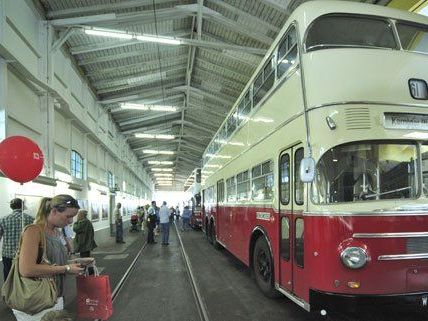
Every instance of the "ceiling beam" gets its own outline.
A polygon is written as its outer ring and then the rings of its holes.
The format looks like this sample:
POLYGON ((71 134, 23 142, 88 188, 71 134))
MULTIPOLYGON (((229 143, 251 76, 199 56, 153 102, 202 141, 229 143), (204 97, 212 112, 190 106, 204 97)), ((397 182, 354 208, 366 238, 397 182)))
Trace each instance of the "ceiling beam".
MULTIPOLYGON (((145 6, 152 6, 154 0, 134 0, 130 1, 124 1, 118 2, 113 5, 110 3, 100 5, 84 6, 80 6, 76 8, 57 10, 48 11, 47 16, 49 18, 58 18, 68 16, 80 16, 85 14, 96 13, 104 11, 110 12, 118 10, 125 9, 140 7, 145 6)), ((159 4, 176 2, 171 0, 156 0, 156 4, 159 5, 159 4)))
POLYGON ((288 15, 291 13, 289 9, 288 8, 289 5, 292 0, 283 0, 280 2, 276 0, 261 0, 261 2, 268 6, 277 10, 284 14, 288 15))
MULTIPOLYGON (((160 98, 147 100, 134 101, 134 103, 150 105, 159 104, 165 105, 168 101, 179 99, 183 99, 183 95, 182 94, 178 94, 176 95, 164 97, 160 96, 160 98)), ((113 107, 110 111, 112 114, 123 111, 126 111, 126 109, 122 109, 118 104, 117 106, 113 107)))
MULTIPOLYGON (((226 49, 238 51, 242 51, 258 55, 264 56, 268 49, 250 47, 231 44, 219 41, 220 42, 212 42, 210 41, 190 39, 174 37, 174 39, 179 40, 182 45, 186 45, 200 47, 212 48, 216 48, 224 50, 226 49)), ((114 48, 121 47, 120 42, 125 46, 133 45, 142 41, 134 40, 129 41, 120 41, 122 42, 115 41, 111 42, 107 45, 101 44, 78 46, 70 49, 71 54, 74 55, 103 50, 114 48)), ((162 44, 158 44, 159 46, 166 47, 171 45, 162 44)), ((147 35, 150 36, 156 37, 156 35, 147 35)), ((162 34, 162 36, 167 36, 166 34, 162 34)))
POLYGON ((177 118, 178 114, 177 112, 173 113, 169 113, 168 115, 164 115, 166 114, 162 112, 156 113, 158 112, 153 112, 148 115, 144 116, 137 116, 130 120, 117 122, 120 127, 132 125, 143 122, 148 121, 152 121, 156 120, 160 118, 166 121, 172 120, 177 118))
MULTIPOLYGON (((159 69, 159 58, 150 60, 136 63, 132 63, 113 67, 107 68, 97 69, 90 71, 84 74, 88 77, 94 77, 92 78, 99 77, 107 75, 105 74, 120 72, 124 72, 128 71, 132 69, 139 69, 144 72, 152 70, 156 68, 159 69), (147 69, 145 68, 150 67, 147 69)), ((183 63, 187 56, 183 55, 172 55, 170 56, 163 57, 160 59, 166 59, 169 67, 172 65, 177 65, 177 63, 183 63)), ((164 66, 167 64, 163 61, 162 65, 164 66)))
MULTIPOLYGON (((104 89, 96 90, 97 94, 101 95, 109 93, 114 92, 125 90, 127 90, 134 87, 146 86, 150 84, 157 84, 152 87, 155 87, 162 86, 162 80, 161 82, 159 78, 158 80, 152 82, 140 83, 121 85, 120 85, 116 87, 111 87, 104 89)), ((174 81, 174 83, 182 83, 185 76, 180 74, 176 74, 172 76, 167 78, 163 78, 163 81, 174 81), (179 79, 181 80, 176 80, 179 79)), ((186 70, 184 66, 182 70, 186 70)), ((167 84, 171 86, 173 85, 171 84, 167 84)))
POLYGON ((169 87, 174 87, 178 85, 182 85, 183 81, 180 79, 172 83, 168 83, 167 86, 161 87, 161 83, 147 88, 137 89, 129 92, 117 94, 109 96, 104 99, 97 101, 101 104, 108 104, 121 102, 128 101, 133 101, 145 99, 150 99, 154 97, 158 97, 160 95, 164 95, 177 94, 177 91, 172 91, 169 87))
MULTIPOLYGON (((245 84, 252 75, 252 73, 245 72, 241 70, 233 69, 223 66, 225 65, 220 65, 210 60, 206 57, 198 57, 197 60, 199 62, 203 65, 209 66, 212 70, 217 70, 221 69, 225 70, 227 74, 229 74, 233 77, 228 79, 235 81, 238 81, 244 84, 245 84)), ((219 74, 218 71, 217 74, 219 74)))
MULTIPOLYGON (((190 91, 191 91, 197 94, 205 97, 219 102, 227 106, 228 107, 230 106, 235 102, 229 98, 223 95, 214 95, 204 91, 195 87, 190 87, 190 91)), ((186 91, 187 87, 185 86, 179 86, 177 87, 171 88, 171 90, 180 91, 186 91)))
MULTIPOLYGON (((191 127, 200 131, 202 131, 210 134, 211 135, 217 132, 217 129, 212 128, 208 126, 201 126, 188 121, 184 121, 186 120, 182 121, 184 122, 186 126, 191 127)), ((181 125, 181 121, 180 120, 178 121, 173 121, 172 124, 175 125, 181 125)))
MULTIPOLYGON (((123 85, 121 84, 133 85, 127 82, 137 77, 145 77, 150 78, 149 76, 157 77, 155 75, 161 76, 166 75, 167 72, 179 72, 186 67, 181 64, 177 64, 166 68, 164 67, 160 72, 159 67, 155 67, 149 70, 142 70, 137 73, 129 74, 123 77, 116 77, 104 79, 97 81, 92 82, 92 86, 96 87, 98 89, 108 88, 114 86, 123 85)), ((159 79, 155 78, 155 82, 159 79)))
POLYGON ((206 0, 209 1, 207 2, 220 7, 239 16, 243 17, 253 22, 255 26, 259 26, 260 25, 278 34, 280 30, 281 29, 277 27, 264 20, 263 20, 258 17, 244 11, 232 5, 231 5, 224 1, 212 0, 206 0))

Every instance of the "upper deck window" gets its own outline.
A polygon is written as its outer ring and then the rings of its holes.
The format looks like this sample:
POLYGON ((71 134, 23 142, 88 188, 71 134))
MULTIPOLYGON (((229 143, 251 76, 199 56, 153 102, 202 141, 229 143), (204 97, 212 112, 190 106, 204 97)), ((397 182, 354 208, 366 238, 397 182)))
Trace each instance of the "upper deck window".
POLYGON ((317 164, 315 181, 312 186, 312 195, 314 202, 321 204, 344 202, 367 201, 390 199, 405 199, 416 197, 418 192, 416 167, 417 149, 415 144, 397 142, 391 143, 373 142, 355 143, 338 146, 331 149, 324 154, 317 164))
POLYGON ((398 33, 401 43, 403 49, 405 50, 426 53, 428 53, 428 26, 412 25, 405 23, 400 22, 396 24, 398 33))
POLYGON ((311 51, 328 48, 353 47, 378 48, 385 48, 396 49, 397 45, 394 36, 392 26, 386 19, 378 18, 373 18, 365 16, 343 15, 334 15, 323 16, 314 21, 308 30, 305 45, 307 51, 311 51))

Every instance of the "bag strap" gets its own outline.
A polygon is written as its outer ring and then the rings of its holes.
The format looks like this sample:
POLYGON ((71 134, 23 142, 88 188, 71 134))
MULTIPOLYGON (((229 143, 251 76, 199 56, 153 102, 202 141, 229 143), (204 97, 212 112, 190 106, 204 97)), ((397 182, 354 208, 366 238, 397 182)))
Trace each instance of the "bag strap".
POLYGON ((39 230, 40 234, 40 240, 43 250, 42 256, 41 260, 49 264, 51 264, 50 263, 47 257, 46 248, 46 237, 42 227, 38 224, 30 224, 25 227, 24 228, 20 236, 19 247, 16 254, 16 257, 19 257, 22 245, 23 235, 28 228, 32 226, 37 226, 39 230))

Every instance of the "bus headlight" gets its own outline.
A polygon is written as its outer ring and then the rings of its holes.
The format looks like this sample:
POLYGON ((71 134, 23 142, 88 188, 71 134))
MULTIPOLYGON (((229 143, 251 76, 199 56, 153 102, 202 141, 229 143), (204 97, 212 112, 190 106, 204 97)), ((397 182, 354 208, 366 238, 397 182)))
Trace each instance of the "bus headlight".
POLYGON ((368 258, 367 254, 365 250, 359 247, 348 247, 342 251, 340 255, 343 263, 346 267, 353 269, 358 269, 363 267, 366 263, 368 259, 368 258))

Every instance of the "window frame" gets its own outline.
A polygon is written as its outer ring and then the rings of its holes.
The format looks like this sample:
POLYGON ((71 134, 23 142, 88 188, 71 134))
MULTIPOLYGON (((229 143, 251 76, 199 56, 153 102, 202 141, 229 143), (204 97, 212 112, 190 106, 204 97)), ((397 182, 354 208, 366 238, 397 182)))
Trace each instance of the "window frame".
POLYGON ((84 179, 85 177, 85 172, 84 159, 80 153, 75 150, 71 150, 70 165, 70 169, 71 175, 73 178, 80 179, 84 179), (80 168, 80 170, 77 169, 77 164, 79 164, 80 168))

